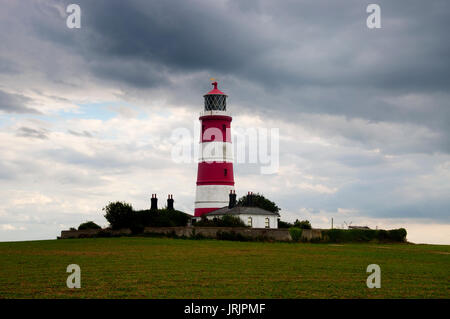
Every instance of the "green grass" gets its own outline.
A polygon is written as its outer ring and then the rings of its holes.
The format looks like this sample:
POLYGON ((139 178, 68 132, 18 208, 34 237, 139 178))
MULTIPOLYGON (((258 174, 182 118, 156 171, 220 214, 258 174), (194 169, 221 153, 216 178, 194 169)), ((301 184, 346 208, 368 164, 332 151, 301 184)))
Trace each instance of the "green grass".
POLYGON ((450 246, 394 244, 346 244, 342 245, 247 242, 236 242, 212 240, 193 240, 154 238, 125 237, 121 238, 102 238, 0 243, 0 298, 450 298, 450 246), (73 263, 81 265, 81 289, 67 289, 66 284, 66 266, 73 263), (381 266, 381 289, 368 289, 366 285, 366 266, 373 263, 381 266))

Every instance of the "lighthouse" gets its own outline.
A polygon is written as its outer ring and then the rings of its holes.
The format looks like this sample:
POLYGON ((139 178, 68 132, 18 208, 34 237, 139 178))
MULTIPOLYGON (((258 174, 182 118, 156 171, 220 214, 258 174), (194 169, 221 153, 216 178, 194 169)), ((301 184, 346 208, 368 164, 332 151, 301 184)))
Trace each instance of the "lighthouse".
POLYGON ((231 124, 232 118, 226 108, 227 95, 218 89, 218 84, 214 81, 212 90, 204 95, 204 109, 200 114, 199 118, 201 127, 198 169, 197 174, 196 190, 195 209, 194 216, 198 217, 228 205, 228 199, 230 192, 234 190, 233 161, 231 138, 231 124))

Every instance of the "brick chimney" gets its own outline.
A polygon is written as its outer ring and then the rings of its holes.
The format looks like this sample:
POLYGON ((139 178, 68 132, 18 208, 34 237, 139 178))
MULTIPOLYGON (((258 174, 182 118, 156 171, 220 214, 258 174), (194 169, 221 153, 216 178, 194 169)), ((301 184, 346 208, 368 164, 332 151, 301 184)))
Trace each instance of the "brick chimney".
POLYGON ((248 192, 246 200, 246 206, 253 206, 253 192, 248 192))
POLYGON ((228 208, 230 209, 236 206, 236 195, 234 190, 230 190, 229 199, 229 203, 228 208))
POLYGON ((174 210, 174 204, 173 195, 171 194, 168 195, 167 204, 167 209, 170 210, 174 210))
POLYGON ((157 210, 157 199, 156 194, 152 194, 151 202, 151 206, 150 210, 157 210))

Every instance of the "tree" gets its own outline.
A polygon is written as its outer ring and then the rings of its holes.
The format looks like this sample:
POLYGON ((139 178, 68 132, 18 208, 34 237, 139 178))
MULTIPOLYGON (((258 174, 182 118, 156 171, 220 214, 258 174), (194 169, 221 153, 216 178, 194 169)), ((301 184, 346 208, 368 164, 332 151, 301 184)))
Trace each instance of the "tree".
POLYGON ((133 211, 132 205, 124 202, 117 201, 117 202, 110 203, 101 210, 106 211, 104 216, 114 230, 115 229, 128 228, 132 226, 134 216, 133 211))
MULTIPOLYGON (((272 212, 277 213, 281 210, 280 209, 275 203, 264 197, 264 195, 258 193, 256 194, 252 194, 252 200, 250 204, 251 206, 255 206, 266 210, 272 212)), ((248 204, 247 197, 250 195, 245 195, 238 200, 237 204, 241 206, 248 206, 248 204)))
POLYGON ((303 229, 311 229, 312 227, 311 228, 311 223, 307 220, 299 221, 297 218, 296 221, 294 223, 294 227, 300 228, 303 229))
POLYGON ((294 226, 292 223, 287 222, 280 220, 278 222, 278 228, 290 228, 294 226))

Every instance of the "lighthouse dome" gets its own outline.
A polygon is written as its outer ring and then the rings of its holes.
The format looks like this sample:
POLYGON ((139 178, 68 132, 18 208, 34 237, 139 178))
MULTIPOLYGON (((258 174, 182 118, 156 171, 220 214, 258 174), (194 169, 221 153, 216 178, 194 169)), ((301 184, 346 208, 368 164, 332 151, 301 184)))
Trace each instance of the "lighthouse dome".
POLYGON ((225 94, 217 88, 218 83, 215 80, 212 84, 214 88, 209 92, 204 95, 204 101, 205 111, 217 110, 222 111, 226 111, 226 101, 227 95, 225 94))

